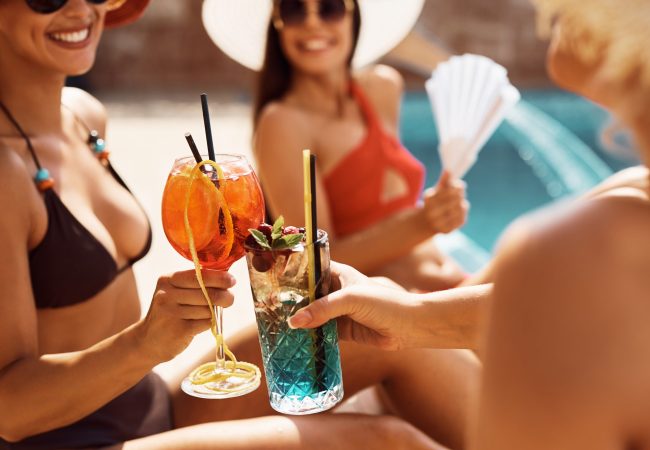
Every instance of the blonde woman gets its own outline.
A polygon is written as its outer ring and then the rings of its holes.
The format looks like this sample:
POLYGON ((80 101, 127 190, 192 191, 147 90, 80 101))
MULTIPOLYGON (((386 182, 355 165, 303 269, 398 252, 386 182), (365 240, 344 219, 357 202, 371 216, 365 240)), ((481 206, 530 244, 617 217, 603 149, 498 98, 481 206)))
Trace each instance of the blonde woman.
POLYGON ((650 308, 650 176, 647 169, 650 159, 650 11, 649 0, 575 0, 536 0, 542 24, 552 33, 547 65, 552 78, 562 87, 582 95, 606 107, 633 132, 639 156, 644 165, 642 182, 630 183, 572 207, 560 210, 537 222, 519 226, 509 233, 498 260, 488 336, 479 425, 475 449, 641 449, 650 447, 650 433, 646 422, 650 408, 650 332, 646 322, 650 308))

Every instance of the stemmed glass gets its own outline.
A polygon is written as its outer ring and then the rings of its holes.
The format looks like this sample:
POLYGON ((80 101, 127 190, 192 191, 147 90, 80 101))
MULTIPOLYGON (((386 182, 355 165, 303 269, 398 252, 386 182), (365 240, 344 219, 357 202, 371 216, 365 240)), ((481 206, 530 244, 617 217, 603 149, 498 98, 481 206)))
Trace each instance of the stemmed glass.
MULTIPOLYGON (((213 161, 204 161, 198 165, 193 157, 186 157, 175 160, 166 183, 162 201, 162 222, 167 239, 175 250, 184 257, 195 263, 200 284, 202 280, 199 267, 217 270, 228 270, 234 262, 244 255, 244 242, 251 228, 256 228, 264 219, 264 200, 256 175, 244 155, 228 154, 216 154, 213 161)), ((182 389, 188 394, 196 397, 221 399, 243 395, 256 389, 260 382, 260 370, 252 364, 237 361, 225 344, 223 338, 223 312, 221 306, 213 306, 204 290, 205 297, 212 311, 212 330, 217 345, 215 362, 205 364, 194 370, 182 383, 182 389)))

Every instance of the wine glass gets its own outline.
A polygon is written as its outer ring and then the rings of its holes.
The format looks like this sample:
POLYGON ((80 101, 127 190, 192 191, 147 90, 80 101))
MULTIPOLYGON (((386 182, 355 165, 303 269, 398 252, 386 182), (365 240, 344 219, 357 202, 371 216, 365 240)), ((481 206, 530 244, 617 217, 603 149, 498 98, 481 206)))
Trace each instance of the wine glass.
MULTIPOLYGON (((264 200, 256 175, 245 157, 237 154, 217 154, 214 161, 207 161, 197 164, 193 157, 185 157, 175 160, 167 180, 162 199, 162 222, 167 239, 175 250, 184 257, 194 262, 197 269, 197 277, 202 285, 201 269, 228 270, 232 264, 244 255, 244 242, 249 233, 249 228, 256 228, 264 219, 264 200)), ((223 340, 223 307, 212 305, 206 293, 204 292, 212 313, 212 330, 217 345, 215 362, 205 364, 194 370, 181 384, 183 391, 190 395, 203 398, 228 398, 243 395, 256 389, 260 382, 260 370, 252 364, 236 361, 234 356, 228 349, 223 340)))

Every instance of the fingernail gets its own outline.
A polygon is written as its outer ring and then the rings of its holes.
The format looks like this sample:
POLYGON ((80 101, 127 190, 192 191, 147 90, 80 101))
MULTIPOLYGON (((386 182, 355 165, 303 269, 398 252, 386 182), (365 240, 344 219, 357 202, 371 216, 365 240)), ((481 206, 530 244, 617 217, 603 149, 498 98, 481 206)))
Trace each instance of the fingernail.
POLYGON ((308 324, 312 320, 312 316, 310 312, 306 311, 298 311, 295 315, 289 318, 288 322, 289 326, 293 329, 302 327, 308 324))
POLYGON ((231 273, 227 272, 226 272, 228 275, 231 283, 234 284, 236 283, 236 279, 231 273))

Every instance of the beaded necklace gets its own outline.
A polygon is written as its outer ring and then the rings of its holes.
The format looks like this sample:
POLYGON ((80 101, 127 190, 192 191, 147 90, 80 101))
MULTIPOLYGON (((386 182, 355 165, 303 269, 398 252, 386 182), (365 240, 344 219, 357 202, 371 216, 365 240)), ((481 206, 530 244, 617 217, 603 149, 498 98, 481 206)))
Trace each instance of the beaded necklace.
MULTIPOLYGON (((42 167, 34 149, 30 139, 8 108, 0 100, 0 108, 25 141, 36 166, 37 171, 34 177, 34 181, 39 191, 43 192, 54 187, 54 179, 51 177, 48 169, 42 167)), ((78 118, 70 108, 63 104, 66 109, 70 110, 76 120, 80 122, 89 132, 89 136, 87 142, 90 148, 98 159, 103 162, 108 160, 109 153, 106 149, 106 145, 104 139, 100 137, 99 133, 95 130, 91 130, 80 118, 78 118)))

